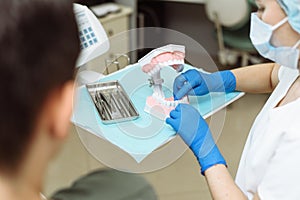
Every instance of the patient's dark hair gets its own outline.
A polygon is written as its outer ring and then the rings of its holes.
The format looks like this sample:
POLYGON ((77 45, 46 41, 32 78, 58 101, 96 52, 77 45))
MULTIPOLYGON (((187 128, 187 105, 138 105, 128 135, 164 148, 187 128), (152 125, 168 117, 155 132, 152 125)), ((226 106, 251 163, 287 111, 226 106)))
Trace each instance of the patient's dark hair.
POLYGON ((38 115, 41 110, 42 106, 50 92, 57 88, 59 88, 65 83, 74 78, 75 63, 79 52, 79 41, 77 33, 77 27, 74 16, 72 2, 69 0, 1 0, 0 3, 0 170, 8 170, 12 171, 17 170, 18 166, 30 144, 38 115))

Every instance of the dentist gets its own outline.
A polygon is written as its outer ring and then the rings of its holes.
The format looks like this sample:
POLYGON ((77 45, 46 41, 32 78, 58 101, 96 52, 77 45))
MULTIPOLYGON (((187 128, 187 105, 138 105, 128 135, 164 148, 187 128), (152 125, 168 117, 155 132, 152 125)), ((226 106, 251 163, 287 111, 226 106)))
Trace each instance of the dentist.
POLYGON ((258 12, 251 15, 251 31, 250 36, 253 44, 262 56, 275 62, 274 63, 260 64, 228 71, 223 71, 210 74, 204 74, 196 70, 190 70, 178 76, 174 83, 174 97, 180 99, 185 95, 202 95, 212 92, 224 91, 229 92, 236 90, 252 93, 272 93, 270 97, 257 117, 252 127, 243 151, 235 181, 231 177, 226 167, 226 162, 215 143, 207 124, 200 114, 192 106, 182 104, 170 113, 170 117, 166 120, 182 138, 194 153, 201 167, 201 172, 206 178, 213 199, 300 199, 300 174, 299 170, 300 162, 300 81, 299 73, 300 37, 300 0, 257 0, 258 12))

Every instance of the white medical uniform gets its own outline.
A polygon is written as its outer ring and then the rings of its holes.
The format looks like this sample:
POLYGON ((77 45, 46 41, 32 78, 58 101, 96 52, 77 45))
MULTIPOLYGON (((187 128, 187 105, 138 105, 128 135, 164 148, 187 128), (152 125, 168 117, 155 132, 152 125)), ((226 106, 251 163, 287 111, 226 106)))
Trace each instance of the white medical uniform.
POLYGON ((236 183, 247 196, 251 200, 256 192, 262 200, 269 199, 275 200, 300 199, 300 98, 283 106, 275 107, 280 102, 299 75, 298 70, 294 70, 286 67, 280 67, 279 72, 279 83, 263 108, 257 117, 251 129, 246 143, 244 149, 236 177, 236 183))

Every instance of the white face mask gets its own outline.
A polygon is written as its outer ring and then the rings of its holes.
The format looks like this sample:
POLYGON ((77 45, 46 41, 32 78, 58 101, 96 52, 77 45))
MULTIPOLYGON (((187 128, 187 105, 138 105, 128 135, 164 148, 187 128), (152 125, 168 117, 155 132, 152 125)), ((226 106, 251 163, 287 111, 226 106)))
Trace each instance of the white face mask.
POLYGON ((281 65, 295 69, 299 68, 298 67, 299 57, 300 50, 296 48, 300 45, 300 40, 292 47, 274 47, 270 42, 274 29, 275 30, 281 26, 288 21, 287 17, 282 20, 274 26, 267 24, 258 18, 257 13, 252 13, 251 18, 251 22, 250 37, 253 44, 257 50, 262 56, 271 60, 281 65))

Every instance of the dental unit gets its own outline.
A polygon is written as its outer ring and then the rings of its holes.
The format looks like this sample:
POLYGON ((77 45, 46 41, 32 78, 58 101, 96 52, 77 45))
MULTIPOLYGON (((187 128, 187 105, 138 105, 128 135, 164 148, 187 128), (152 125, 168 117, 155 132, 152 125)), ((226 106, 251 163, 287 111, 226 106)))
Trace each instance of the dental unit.
POLYGON ((163 67, 170 66, 178 72, 182 71, 184 67, 185 47, 181 45, 170 44, 153 50, 138 61, 138 62, 142 67, 142 71, 150 76, 150 87, 153 87, 153 92, 152 96, 147 97, 146 104, 144 110, 145 112, 149 113, 158 118, 164 120, 175 107, 180 103, 189 103, 187 95, 180 100, 176 100, 172 97, 166 98, 164 94, 162 89, 162 85, 164 81, 161 77, 160 71, 163 67))

